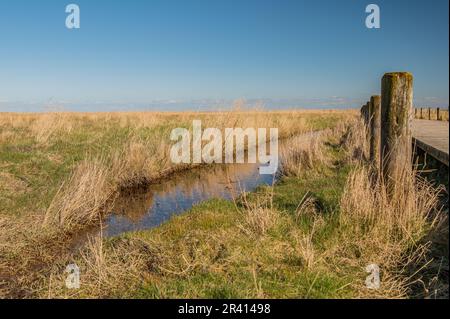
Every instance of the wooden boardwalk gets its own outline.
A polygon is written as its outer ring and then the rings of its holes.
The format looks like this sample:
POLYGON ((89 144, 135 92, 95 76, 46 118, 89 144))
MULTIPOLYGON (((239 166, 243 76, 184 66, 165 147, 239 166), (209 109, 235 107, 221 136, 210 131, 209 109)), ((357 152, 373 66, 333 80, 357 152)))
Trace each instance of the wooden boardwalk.
POLYGON ((446 165, 449 166, 449 121, 444 121, 424 120, 414 119, 412 125, 412 129, 413 141, 416 146, 446 165))

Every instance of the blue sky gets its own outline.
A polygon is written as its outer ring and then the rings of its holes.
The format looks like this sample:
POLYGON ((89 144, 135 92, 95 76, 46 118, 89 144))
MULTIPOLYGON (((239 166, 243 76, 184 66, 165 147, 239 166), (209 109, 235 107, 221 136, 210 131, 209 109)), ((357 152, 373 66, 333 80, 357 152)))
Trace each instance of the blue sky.
POLYGON ((95 0, 0 0, 0 111, 39 110, 53 106, 79 110, 113 110, 131 108, 190 109, 220 107, 237 98, 244 98, 251 102, 261 100, 269 107, 358 107, 371 95, 379 92, 381 75, 390 71, 410 71, 415 75, 415 104, 447 107, 449 102, 449 33, 448 0, 340 0, 276 1, 254 0, 139 0, 117 1, 95 0), (65 26, 65 6, 70 3, 77 3, 81 10, 81 30, 68 30, 65 26), (372 2, 381 8, 381 29, 366 29, 365 24, 365 7, 372 2))

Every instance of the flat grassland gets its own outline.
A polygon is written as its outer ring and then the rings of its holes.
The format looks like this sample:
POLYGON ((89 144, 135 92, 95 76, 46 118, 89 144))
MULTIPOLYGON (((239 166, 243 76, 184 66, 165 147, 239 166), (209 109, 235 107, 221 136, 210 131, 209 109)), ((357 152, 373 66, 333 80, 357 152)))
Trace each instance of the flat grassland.
POLYGON ((367 147, 364 128, 354 111, 288 111, 270 112, 250 110, 208 113, 94 113, 0 114, 0 297, 63 298, 100 297, 163 298, 194 297, 218 298, 249 297, 274 298, 441 297, 448 294, 448 278, 442 278, 442 269, 448 269, 448 247, 433 244, 448 227, 439 205, 440 190, 413 174, 406 176, 402 187, 389 196, 382 182, 373 180, 370 165, 366 162, 367 147), (203 127, 254 127, 277 127, 281 138, 293 138, 289 146, 284 147, 281 177, 276 185, 262 187, 233 201, 215 199, 199 204, 189 211, 152 230, 129 233, 108 240, 95 235, 74 247, 74 237, 102 221, 116 198, 124 189, 133 190, 191 167, 191 165, 173 165, 169 158, 171 130, 176 127, 191 128, 193 119, 201 119, 203 127), (81 269, 81 288, 73 290, 65 287, 65 266, 75 262, 81 269), (365 267, 376 263, 381 269, 381 288, 368 290, 365 283, 367 275, 365 267), (323 131, 306 142, 294 142, 297 134, 319 130, 323 131), (440 250, 441 261, 432 260, 429 251, 440 250))

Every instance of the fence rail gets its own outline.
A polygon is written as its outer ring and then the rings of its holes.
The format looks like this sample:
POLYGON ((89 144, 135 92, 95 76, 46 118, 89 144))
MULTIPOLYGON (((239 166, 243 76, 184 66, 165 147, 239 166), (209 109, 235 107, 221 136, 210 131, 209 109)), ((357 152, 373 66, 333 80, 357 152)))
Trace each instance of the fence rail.
POLYGON ((415 119, 437 120, 440 121, 449 121, 449 111, 450 110, 441 108, 421 107, 415 107, 414 110, 414 115, 415 119))

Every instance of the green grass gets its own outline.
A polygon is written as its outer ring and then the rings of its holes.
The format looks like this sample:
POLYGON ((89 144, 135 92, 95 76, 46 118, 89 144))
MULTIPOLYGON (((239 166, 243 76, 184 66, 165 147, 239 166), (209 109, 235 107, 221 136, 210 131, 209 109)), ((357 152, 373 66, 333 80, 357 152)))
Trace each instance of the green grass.
MULTIPOLYGON (((365 166, 365 162, 349 158, 355 153, 345 144, 332 144, 341 140, 342 127, 328 136, 323 149, 312 157, 313 167, 304 171, 298 176, 282 177, 274 187, 263 186, 233 202, 221 199, 214 199, 199 204, 188 211, 151 230, 129 233, 114 238, 91 241, 78 250, 63 255, 61 247, 40 249, 39 242, 32 237, 24 249, 6 250, 0 257, 0 266, 12 264, 8 269, 19 269, 17 278, 25 278, 20 287, 37 287, 29 296, 80 298, 86 297, 149 298, 338 298, 407 296, 396 280, 383 282, 387 290, 369 292, 364 285, 366 265, 374 262, 383 267, 383 259, 395 260, 394 269, 390 263, 382 270, 391 277, 397 274, 398 261, 409 253, 402 250, 406 245, 384 235, 383 229, 393 223, 367 229, 363 227, 372 215, 364 213, 358 205, 374 199, 365 189, 367 178, 354 185, 348 177, 360 171, 354 167, 365 166), (65 265, 75 262, 81 267, 82 283, 80 290, 68 291, 65 287, 65 265), (36 281, 28 264, 39 257, 46 262, 38 274, 40 279, 36 281), (310 205, 299 213, 298 206, 306 197, 310 205), (348 199, 349 193, 358 195, 348 199)), ((131 135, 149 143, 150 159, 161 160, 151 152, 163 141, 167 141, 171 126, 189 126, 189 122, 177 121, 178 117, 168 117, 162 125, 149 120, 150 126, 136 126, 86 122, 82 122, 77 129, 57 134, 45 143, 39 143, 26 132, 18 131, 13 143, 1 143, 2 133, 0 124, 0 168, 12 182, 6 190, 0 179, 0 214, 25 215, 32 211, 45 211, 60 186, 72 173, 81 161, 103 155, 106 169, 112 154, 117 151, 127 159, 126 145, 131 135)), ((306 116, 313 130, 330 127, 338 122, 335 117, 306 116)), ((17 287, 13 285, 7 296, 14 295, 17 287)), ((157 163, 151 168, 157 171, 160 167, 157 163)), ((292 163, 303 160, 292 157, 292 163)))
MULTIPOLYGON (((242 231, 242 217, 243 204, 238 202, 237 207, 233 202, 216 199, 201 203, 182 215, 176 216, 160 227, 150 230, 127 234, 111 240, 138 239, 150 242, 157 242, 161 249, 171 249, 168 253, 171 265, 177 265, 173 268, 183 271, 183 256, 194 264, 200 263, 183 273, 175 274, 164 272, 150 275, 129 297, 135 298, 338 298, 352 297, 352 291, 348 284, 362 273, 352 274, 347 277, 338 276, 323 261, 319 261, 316 267, 309 268, 304 265, 304 261, 292 249, 297 245, 294 234, 306 234, 312 231, 314 217, 306 216, 298 219, 295 215, 298 204, 306 193, 317 199, 319 210, 325 221, 315 234, 313 241, 315 248, 322 251, 327 249, 329 243, 338 237, 335 213, 338 209, 339 200, 351 165, 340 165, 334 167, 322 166, 299 177, 283 178, 274 188, 273 202, 278 218, 274 226, 265 235, 253 237, 242 231)), ((261 187, 247 197, 251 203, 271 191, 270 187, 261 187)), ((328 153, 336 159, 343 156, 329 148, 328 153)))
MULTIPOLYGON (((43 213, 62 184, 66 181, 77 165, 83 160, 102 156, 107 158, 125 146, 132 136, 148 141, 159 143, 164 142, 171 144, 169 140, 171 129, 175 127, 190 127, 192 120, 181 113, 162 117, 161 123, 151 123, 147 126, 138 127, 134 125, 135 119, 131 116, 123 115, 122 120, 129 121, 125 125, 120 122, 120 116, 110 120, 106 120, 100 114, 97 118, 69 117, 65 120, 69 126, 73 124, 73 129, 68 131, 62 130, 53 134, 46 143, 39 143, 36 139, 35 133, 29 128, 28 124, 13 126, 8 122, 2 125, 0 116, 0 134, 7 132, 14 135, 13 142, 3 142, 0 138, 0 170, 16 180, 25 181, 27 188, 20 192, 9 185, 11 181, 6 181, 4 186, 0 180, 0 215, 21 216, 31 213, 43 213)), ((344 114, 312 114, 306 113, 301 116, 313 130, 317 130, 333 126, 344 114)), ((192 114, 191 118, 213 118, 209 115, 198 115, 192 114)), ((15 116, 20 120, 20 115, 15 116)), ((276 118, 272 121, 277 122, 276 118)), ((38 119, 37 115, 34 120, 38 119)))
MULTIPOLYGON (((9 242, 2 246, 2 257, 14 254, 15 258, 0 258, 0 266, 7 265, 12 278, 19 275, 27 278, 20 285, 38 287, 40 283, 35 283, 34 272, 40 272, 42 279, 49 275, 48 267, 28 269, 28 259, 55 265, 61 263, 63 246, 70 243, 70 238, 55 243, 55 248, 50 247, 59 226, 55 223, 43 230, 43 218, 56 197, 57 192, 63 186, 63 198, 69 197, 79 188, 71 190, 70 177, 84 161, 96 162, 97 157, 107 173, 113 158, 119 157, 119 162, 124 164, 130 141, 138 140, 137 144, 147 148, 143 158, 151 161, 151 170, 158 174, 166 166, 163 152, 169 148, 171 129, 175 127, 190 127, 193 119, 204 118, 204 127, 224 127, 261 125, 280 128, 280 137, 285 137, 302 132, 333 127, 342 120, 352 118, 352 113, 319 111, 315 113, 304 112, 273 114, 256 113, 251 116, 233 113, 225 114, 229 119, 218 118, 214 113, 200 115, 195 113, 170 115, 134 114, 97 114, 11 115, 0 115, 0 219, 18 227, 6 227, 12 231, 2 233, 9 242), (44 244, 42 250, 38 249, 41 240, 44 244), (45 137, 46 132, 52 132, 51 136, 45 137), (163 151, 157 148, 163 144, 163 151)), ((198 251, 190 259, 195 264, 186 276, 147 273, 147 279, 133 296, 230 296, 290 296, 339 296, 345 294, 345 290, 338 288, 345 284, 329 273, 321 270, 302 272, 303 265, 297 265, 292 252, 284 256, 273 255, 273 244, 293 246, 291 230, 309 229, 310 220, 296 220, 293 214, 298 203, 307 191, 317 198, 325 213, 336 207, 340 189, 328 185, 326 178, 336 179, 341 170, 323 167, 323 171, 301 179, 285 178, 276 188, 274 201, 280 220, 262 239, 251 238, 241 230, 242 214, 233 203, 221 200, 214 200, 201 204, 182 216, 176 217, 160 228, 147 232, 126 235, 156 240, 173 256, 168 268, 182 271, 186 261, 179 257, 190 255, 189 250, 198 251), (208 267, 198 267, 201 260, 208 267), (316 287, 317 283, 324 287, 316 287)), ((116 182, 115 176, 107 175, 108 182, 116 182)), ((261 187, 256 193, 264 194, 269 190, 261 187)), ((99 189, 98 196, 110 190, 99 189)), ((143 173, 138 166, 136 174, 143 173)), ((119 189, 116 184, 110 189, 119 189)), ((86 198, 94 194, 86 193, 86 198)), ((73 234, 69 231, 67 238, 73 234)))

